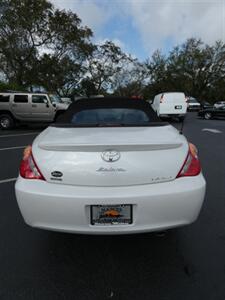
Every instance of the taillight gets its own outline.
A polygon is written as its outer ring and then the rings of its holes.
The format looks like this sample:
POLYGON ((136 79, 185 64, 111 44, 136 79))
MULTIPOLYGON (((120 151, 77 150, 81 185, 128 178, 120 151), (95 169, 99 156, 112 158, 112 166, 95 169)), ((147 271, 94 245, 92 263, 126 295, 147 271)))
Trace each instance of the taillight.
POLYGON ((131 95, 131 99, 140 100, 142 99, 142 97, 137 95, 133 95, 132 97, 131 95))
POLYGON ((197 148, 192 144, 190 142, 189 147, 189 149, 188 154, 182 167, 179 173, 178 172, 177 179, 178 177, 189 176, 197 176, 201 171, 201 167, 200 162, 198 158, 197 152, 197 148))
POLYGON ((160 103, 163 103, 163 98, 164 94, 162 94, 160 98, 160 103))
POLYGON ((38 168, 35 162, 32 154, 32 150, 31 146, 27 146, 24 151, 23 158, 20 165, 20 176, 26 179, 34 179, 45 180, 45 179, 38 168))

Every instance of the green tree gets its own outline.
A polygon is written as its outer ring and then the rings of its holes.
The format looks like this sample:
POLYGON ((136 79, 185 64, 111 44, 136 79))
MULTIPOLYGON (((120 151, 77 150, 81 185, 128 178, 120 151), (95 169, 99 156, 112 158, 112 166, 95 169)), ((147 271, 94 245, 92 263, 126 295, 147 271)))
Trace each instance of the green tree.
POLYGON ((124 96, 142 96, 143 94, 143 90, 145 86, 148 81, 147 74, 147 69, 145 65, 146 64, 141 63, 136 59, 128 56, 128 60, 124 62, 122 67, 120 71, 116 74, 115 75, 113 79, 113 85, 114 93, 115 95, 124 96))
POLYGON ((11 90, 17 90, 19 91, 24 90, 26 93, 26 89, 22 89, 24 88, 13 83, 8 83, 1 81, 0 82, 0 92, 5 92, 11 90))
POLYGON ((143 93, 145 98, 153 98, 155 95, 159 93, 167 90, 171 90, 171 88, 169 85, 168 75, 167 70, 167 57, 160 52, 162 51, 156 50, 153 54, 151 58, 146 61, 145 64, 147 71, 148 84, 144 87, 144 89, 143 93))
POLYGON ((218 94, 220 94, 223 100, 224 97, 222 93, 223 91, 225 68, 225 45, 221 42, 216 42, 214 46, 205 45, 201 40, 192 38, 181 45, 174 47, 167 57, 162 55, 159 51, 155 52, 151 58, 146 64, 149 71, 150 83, 145 89, 145 94, 151 95, 151 97, 160 92, 171 91, 183 91, 186 95, 195 97, 201 101, 202 100, 214 101, 218 100, 218 94))
POLYGON ((0 0, 0 70, 5 76, 9 82, 13 82, 21 86, 30 86, 34 84, 42 84, 47 88, 49 88, 47 81, 52 74, 52 81, 50 85, 59 88, 71 85, 71 77, 68 83, 62 82, 61 77, 69 72, 71 75, 71 69, 75 72, 81 72, 77 65, 81 66, 82 62, 92 50, 92 45, 89 40, 92 35, 90 28, 81 26, 81 21, 76 14, 57 9, 48 1, 44 0, 0 0), (53 63, 59 64, 55 67, 59 72, 54 72, 53 63), (48 76, 44 75, 48 70, 48 76), (74 64, 72 67, 68 62, 74 64), (51 75, 49 70, 53 71, 51 75))
POLYGON ((114 81, 114 77, 121 71, 125 62, 127 63, 130 59, 126 54, 122 52, 121 48, 110 41, 106 41, 104 44, 95 46, 95 50, 93 52, 89 57, 87 61, 87 76, 92 82, 95 86, 96 92, 99 93, 105 90, 112 90, 114 81))

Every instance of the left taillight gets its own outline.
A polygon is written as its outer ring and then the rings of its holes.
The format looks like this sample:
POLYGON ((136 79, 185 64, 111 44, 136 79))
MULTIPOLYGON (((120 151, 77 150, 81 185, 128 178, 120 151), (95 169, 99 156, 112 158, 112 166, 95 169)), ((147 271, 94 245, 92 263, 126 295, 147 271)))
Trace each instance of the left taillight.
POLYGON ((27 147, 26 147, 23 154, 23 158, 20 165, 20 176, 26 179, 32 179, 45 180, 45 179, 41 173, 33 157, 32 152, 32 148, 33 147, 29 146, 27 147))
POLYGON ((189 176, 196 176, 200 174, 201 170, 201 166, 200 162, 198 158, 197 149, 194 145, 190 143, 189 145, 189 149, 188 154, 180 171, 177 176, 178 179, 178 177, 189 176))

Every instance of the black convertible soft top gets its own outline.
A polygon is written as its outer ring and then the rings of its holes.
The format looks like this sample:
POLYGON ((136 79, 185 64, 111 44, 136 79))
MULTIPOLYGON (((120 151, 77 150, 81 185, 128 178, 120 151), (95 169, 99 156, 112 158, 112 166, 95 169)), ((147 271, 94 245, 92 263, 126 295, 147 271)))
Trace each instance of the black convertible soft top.
POLYGON ((149 103, 143 100, 139 99, 135 99, 126 97, 122 97, 108 96, 109 97, 89 98, 84 98, 77 101, 71 104, 67 110, 61 115, 57 118, 56 123, 52 126, 63 124, 69 124, 74 114, 81 111, 86 110, 104 108, 104 109, 109 108, 128 108, 140 110, 145 112, 148 116, 152 123, 157 122, 157 123, 162 121, 160 119, 151 107, 149 103))

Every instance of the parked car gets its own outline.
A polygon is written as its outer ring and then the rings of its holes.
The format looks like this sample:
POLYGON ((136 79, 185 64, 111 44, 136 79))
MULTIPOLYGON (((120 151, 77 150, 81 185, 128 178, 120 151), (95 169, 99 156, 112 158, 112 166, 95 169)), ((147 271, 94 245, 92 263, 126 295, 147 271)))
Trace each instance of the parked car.
POLYGON ((147 101, 151 106, 153 104, 154 100, 152 99, 146 99, 146 103, 147 101))
POLYGON ((179 122, 183 120, 186 114, 187 110, 187 104, 186 99, 184 93, 178 92, 170 92, 166 93, 162 93, 155 96, 152 105, 153 110, 157 113, 158 116, 163 117, 175 117, 179 119, 179 122))
POLYGON ((187 106, 188 111, 196 111, 200 110, 201 106, 201 105, 195 98, 191 97, 187 98, 187 104, 188 108, 187 106))
POLYGON ((212 108, 214 106, 212 104, 206 101, 201 101, 201 108, 200 109, 212 108))
POLYGON ((199 111, 198 116, 202 117, 207 120, 215 118, 225 118, 225 104, 224 106, 217 108, 213 107, 204 109, 199 111))
POLYGON ((63 103, 60 98, 56 95, 52 94, 38 93, 0 93, 0 128, 5 129, 9 129, 13 128, 16 123, 25 123, 25 124, 37 122, 52 122, 63 112, 68 108, 68 104, 63 103))
POLYGON ((72 102, 71 98, 65 97, 61 97, 61 101, 64 103, 69 104, 73 103, 72 102))
POLYGON ((59 231, 89 234, 123 234, 163 230, 192 223, 198 217, 204 198, 206 185, 195 146, 188 143, 185 137, 169 124, 160 120, 147 102, 143 100, 136 101, 128 98, 106 98, 97 98, 92 100, 84 99, 71 104, 69 109, 35 139, 32 145, 26 148, 20 168, 20 173, 15 186, 18 205, 26 223, 34 227, 59 231))
POLYGON ((219 108, 225 106, 225 101, 219 101, 215 103, 214 102, 214 107, 217 108, 219 108))
POLYGON ((100 98, 104 98, 104 95, 89 95, 88 97, 84 96, 76 96, 74 97, 74 101, 77 101, 83 99, 88 99, 86 98, 91 99, 100 98))

